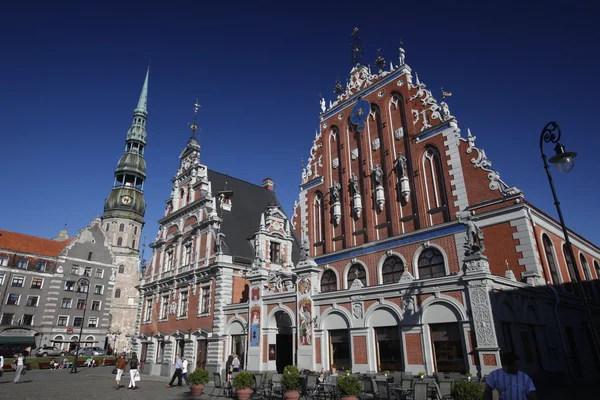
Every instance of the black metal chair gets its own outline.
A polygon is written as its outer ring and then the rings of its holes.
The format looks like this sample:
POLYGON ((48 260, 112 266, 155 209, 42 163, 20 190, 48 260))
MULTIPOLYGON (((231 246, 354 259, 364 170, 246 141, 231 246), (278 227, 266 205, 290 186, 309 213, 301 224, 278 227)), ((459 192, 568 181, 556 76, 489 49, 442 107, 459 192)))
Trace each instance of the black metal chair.
POLYGON ((219 389, 218 390, 218 392, 216 396, 218 398, 225 387, 223 386, 221 378, 221 374, 217 372, 213 373, 214 386, 212 391, 209 395, 209 397, 213 397, 215 390, 219 389))

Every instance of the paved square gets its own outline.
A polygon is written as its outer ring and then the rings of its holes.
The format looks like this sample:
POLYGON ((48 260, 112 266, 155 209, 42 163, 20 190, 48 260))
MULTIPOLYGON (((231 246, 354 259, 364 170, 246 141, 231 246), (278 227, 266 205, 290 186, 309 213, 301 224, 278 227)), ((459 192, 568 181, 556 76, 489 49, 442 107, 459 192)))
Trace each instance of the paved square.
MULTIPOLYGON (((121 382, 122 388, 117 391, 115 377, 112 373, 112 367, 99 367, 94 369, 83 368, 76 374, 69 373, 70 370, 33 370, 26 373, 18 384, 13 384, 14 372, 5 372, 0 379, 0 399, 5 400, 41 400, 74 399, 84 399, 88 400, 109 398, 113 400, 124 399, 171 400, 193 399, 189 393, 189 389, 169 388, 164 387, 170 380, 166 378, 142 375, 138 390, 127 390, 130 381, 128 371, 124 373, 121 382)), ((210 393, 213 388, 207 386, 201 398, 205 400, 210 399, 206 393, 210 393)))

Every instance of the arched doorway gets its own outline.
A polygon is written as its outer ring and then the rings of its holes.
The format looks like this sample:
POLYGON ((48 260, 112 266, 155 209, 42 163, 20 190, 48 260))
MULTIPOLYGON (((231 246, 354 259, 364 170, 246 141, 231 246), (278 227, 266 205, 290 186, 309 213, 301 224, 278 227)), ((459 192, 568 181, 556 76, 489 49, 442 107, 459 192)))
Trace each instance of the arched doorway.
POLYGON ((294 332, 292 319, 288 313, 284 311, 277 311, 272 317, 275 321, 275 326, 277 327, 276 342, 276 368, 278 373, 283 373, 284 368, 285 366, 294 364, 294 332))
POLYGON ((242 323, 238 321, 234 321, 231 325, 229 329, 229 334, 231 339, 231 343, 230 354, 237 354, 240 364, 241 368, 244 369, 245 365, 245 352, 246 332, 242 323))
POLYGON ((428 326, 429 330, 429 336, 431 347, 433 366, 435 372, 459 372, 464 373, 467 369, 467 360, 465 356, 466 352, 464 346, 464 334, 461 328, 460 323, 461 318, 457 310, 452 306, 446 303, 439 302, 426 306, 423 316, 422 322, 428 326))
POLYGON ((368 318, 367 326, 371 326, 374 332, 376 364, 378 372, 389 371, 404 371, 403 358, 403 350, 400 327, 400 320, 394 312, 387 308, 377 308, 368 318))
POLYGON ((323 320, 323 327, 327 332, 329 341, 328 348, 329 370, 334 366, 341 371, 352 368, 352 355, 349 328, 349 324, 345 317, 341 313, 333 312, 325 317, 323 320))

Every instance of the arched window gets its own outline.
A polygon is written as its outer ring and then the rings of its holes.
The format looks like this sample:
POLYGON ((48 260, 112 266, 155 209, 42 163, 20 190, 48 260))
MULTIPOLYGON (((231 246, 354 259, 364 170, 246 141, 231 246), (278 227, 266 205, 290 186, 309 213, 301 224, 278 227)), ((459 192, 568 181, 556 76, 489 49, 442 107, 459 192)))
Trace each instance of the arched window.
POLYGON ((104 230, 109 231, 109 225, 107 222, 106 227, 106 229, 104 230))
POLYGON ((114 297, 116 298, 120 298, 121 296, 121 289, 117 288, 115 291, 115 293, 114 297))
POLYGON ((577 282, 576 276, 574 268, 573 261, 571 258, 567 248, 566 244, 563 244, 562 251, 563 249, 563 253, 567 267, 568 273, 569 273, 570 283, 565 285, 566 289, 570 292, 573 292, 573 287, 577 282))
POLYGON ((138 231, 138 227, 136 225, 134 228, 134 235, 137 235, 138 231))
POLYGON ((428 225, 432 226, 439 223, 449 221, 449 215, 446 197, 446 191, 443 172, 442 163, 439 151, 434 147, 428 146, 423 156, 422 163, 423 177, 428 217, 428 225))
POLYGON ((119 227, 119 231, 122 232, 124 231, 124 228, 125 226, 122 222, 119 227))
POLYGON ((321 254, 325 252, 324 244, 325 236, 325 223, 325 212, 324 207, 325 207, 323 195, 321 192, 316 192, 313 205, 313 240, 315 245, 318 246, 323 245, 321 254))
POLYGON ((359 279, 362 282, 363 286, 367 286, 366 273, 365 268, 360 264, 356 263, 351 266, 348 272, 347 280, 348 282, 349 287, 355 279, 359 279))
POLYGON ((423 251, 420 255, 418 261, 419 279, 425 279, 445 276, 445 268, 444 259, 440 251, 435 248, 429 247, 423 251))
POLYGON ((132 248, 134 248, 135 250, 136 245, 136 241, 134 238, 132 241, 132 248))
POLYGON ((586 259, 584 255, 580 253, 580 261, 585 277, 586 282, 582 282, 583 289, 584 293, 588 298, 592 297, 591 287, 592 279, 588 264, 586 259))
POLYGON ((548 236, 544 234, 542 238, 545 253, 549 270, 550 270, 551 279, 551 283, 555 285, 559 285, 560 281, 558 276, 558 272, 557 263, 554 255, 552 242, 548 236))
POLYGON ((121 238, 123 237, 119 237, 117 241, 117 246, 122 246, 123 239, 121 238))
POLYGON ((118 272, 120 273, 124 273, 124 265, 119 265, 119 267, 118 272))
POLYGON ((181 188, 180 191, 180 199, 183 199, 185 194, 185 192, 183 188, 181 188))
POLYGON ((385 261, 382 267, 382 276, 383 284, 395 283, 399 282, 401 276, 404 271, 404 264, 401 258, 397 256, 389 256, 385 261))
POLYGON ((337 290, 337 279, 335 274, 332 270, 328 270, 323 273, 323 274, 321 278, 321 292, 323 293, 335 291, 337 290))
POLYGON ((53 339, 56 341, 60 341, 64 340, 62 335, 58 335, 53 339))

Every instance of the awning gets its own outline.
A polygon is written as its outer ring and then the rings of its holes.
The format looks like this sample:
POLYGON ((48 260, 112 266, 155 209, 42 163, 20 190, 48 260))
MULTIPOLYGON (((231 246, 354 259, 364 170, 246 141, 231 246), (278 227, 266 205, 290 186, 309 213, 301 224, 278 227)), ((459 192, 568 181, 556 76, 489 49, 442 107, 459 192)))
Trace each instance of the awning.
MULTIPOLYGON (((72 339, 74 340, 51 340, 51 342, 60 343, 76 343, 79 341, 76 339, 72 339)), ((99 341, 95 340, 81 340, 80 344, 81 343, 96 343, 99 341)))
POLYGON ((35 344, 34 336, 0 336, 0 344, 35 344))

